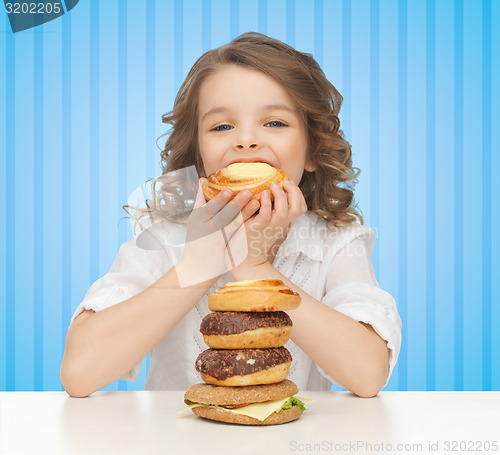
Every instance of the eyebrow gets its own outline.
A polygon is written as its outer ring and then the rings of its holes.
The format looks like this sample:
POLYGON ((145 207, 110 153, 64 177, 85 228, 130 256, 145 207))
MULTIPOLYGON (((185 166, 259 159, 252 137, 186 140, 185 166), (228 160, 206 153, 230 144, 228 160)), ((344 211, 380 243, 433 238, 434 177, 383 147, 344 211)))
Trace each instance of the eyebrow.
POLYGON ((203 115, 201 120, 203 121, 205 118, 211 115, 218 113, 225 112, 229 110, 227 107, 222 106, 220 107, 212 108, 204 114, 203 115))
MULTIPOLYGON (((273 104, 269 105, 265 105, 262 109, 267 111, 271 110, 282 110, 294 113, 296 112, 296 110, 289 106, 284 104, 273 104)), ((201 121, 205 120, 208 116, 219 113, 230 111, 229 107, 221 106, 220 107, 216 107, 211 109, 204 114, 203 115, 201 121)))

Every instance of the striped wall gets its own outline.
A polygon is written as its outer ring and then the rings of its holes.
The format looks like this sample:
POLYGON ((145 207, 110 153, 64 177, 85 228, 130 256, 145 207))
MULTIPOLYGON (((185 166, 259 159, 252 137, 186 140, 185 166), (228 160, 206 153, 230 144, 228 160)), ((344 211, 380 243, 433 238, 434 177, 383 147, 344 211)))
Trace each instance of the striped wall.
MULTIPOLYGON (((500 224, 500 157, 500 2, 465 0, 314 0, 146 0, 82 0, 69 14, 34 29, 12 34, 6 15, 0 11, 0 260, 0 390, 62 390, 58 372, 70 317, 92 282, 107 272, 120 245, 132 236, 121 207, 133 189, 160 172, 157 139, 166 132, 160 116, 171 109, 176 92, 191 65, 206 50, 223 44, 244 31, 260 31, 313 54, 344 98, 341 121, 347 139, 352 143, 355 163, 362 170, 356 195, 367 225, 375 229, 378 238, 372 259, 380 284, 396 298, 403 323, 403 342, 400 359, 386 390, 500 390, 500 332, 492 329, 500 324, 500 243, 494 227, 500 224)), ((136 383, 116 382, 108 390, 143 390, 148 363, 147 358, 136 383)))

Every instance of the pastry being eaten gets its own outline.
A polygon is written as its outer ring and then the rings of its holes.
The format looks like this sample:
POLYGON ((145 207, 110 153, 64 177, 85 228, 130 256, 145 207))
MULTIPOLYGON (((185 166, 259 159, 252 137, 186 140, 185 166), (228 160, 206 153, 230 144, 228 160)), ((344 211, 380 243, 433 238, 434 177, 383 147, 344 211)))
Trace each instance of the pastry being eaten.
POLYGON ((245 163, 234 163, 210 175, 202 188, 203 193, 206 199, 210 200, 221 191, 227 188, 231 189, 235 197, 240 192, 246 189, 250 190, 253 194, 252 199, 260 200, 261 192, 268 189, 272 201, 273 197, 270 186, 274 181, 283 187, 283 181, 289 178, 287 173, 283 170, 262 162, 247 162, 245 163))

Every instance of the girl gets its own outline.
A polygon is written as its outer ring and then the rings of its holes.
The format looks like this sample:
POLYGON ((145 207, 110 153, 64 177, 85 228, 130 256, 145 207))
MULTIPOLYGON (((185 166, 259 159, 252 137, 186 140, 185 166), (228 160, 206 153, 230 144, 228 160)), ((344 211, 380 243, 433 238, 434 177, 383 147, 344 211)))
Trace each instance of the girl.
POLYGON ((193 263, 201 270, 210 269, 214 252, 209 247, 185 248, 179 263, 163 251, 140 249, 133 239, 122 246, 108 274, 94 283, 77 309, 70 324, 61 369, 61 381, 70 396, 84 397, 120 378, 133 381, 137 378, 143 357, 151 352, 146 390, 185 389, 200 380, 193 365, 197 355, 206 348, 199 330, 201 320, 208 312, 207 295, 230 281, 265 278, 281 280, 300 295, 302 300, 299 309, 288 312, 293 322, 292 338, 286 345, 293 359, 289 378, 304 390, 329 390, 334 382, 361 397, 373 397, 387 383, 398 356, 401 340, 401 323, 393 298, 378 286, 370 260, 375 237, 353 206, 353 191, 349 183, 357 176, 352 165, 350 145, 343 139, 338 116, 342 98, 310 55, 298 52, 286 44, 257 33, 246 33, 223 47, 209 51, 196 62, 180 89, 172 111, 162 119, 173 127, 161 157, 165 173, 194 165, 201 179, 235 161, 263 161, 285 170, 290 178, 281 190, 278 184, 271 187, 274 203, 266 191, 258 203, 245 190, 234 197, 231 191, 223 191, 208 202, 214 214, 224 207, 240 210, 249 253, 239 265, 221 275, 190 286, 180 286, 180 274, 189 274, 193 263))

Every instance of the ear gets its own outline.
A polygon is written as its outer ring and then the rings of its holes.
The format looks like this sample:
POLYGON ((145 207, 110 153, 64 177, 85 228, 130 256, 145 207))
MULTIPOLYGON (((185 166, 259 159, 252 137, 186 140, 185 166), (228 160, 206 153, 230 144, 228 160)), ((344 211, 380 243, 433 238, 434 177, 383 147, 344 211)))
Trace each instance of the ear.
POLYGON ((307 160, 305 164, 304 169, 309 172, 312 172, 316 170, 317 168, 318 167, 309 160, 307 160))

